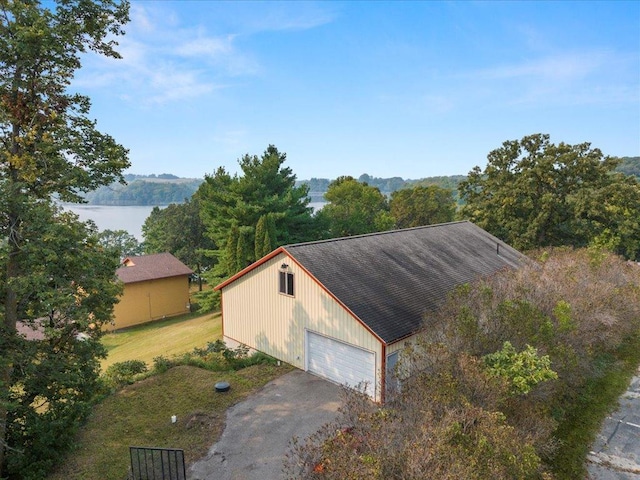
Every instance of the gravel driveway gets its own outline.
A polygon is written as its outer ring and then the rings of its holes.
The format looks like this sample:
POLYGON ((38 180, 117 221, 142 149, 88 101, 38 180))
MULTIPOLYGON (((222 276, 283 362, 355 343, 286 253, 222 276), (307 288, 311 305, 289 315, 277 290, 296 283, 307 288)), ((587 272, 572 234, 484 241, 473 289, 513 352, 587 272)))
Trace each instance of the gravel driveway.
POLYGON ((282 477, 283 460, 290 440, 293 436, 305 438, 336 417, 341 398, 339 386, 300 370, 295 370, 269 383, 254 395, 230 408, 227 412, 226 427, 218 443, 213 445, 206 456, 191 466, 187 476, 191 480, 252 480, 277 479, 282 477))

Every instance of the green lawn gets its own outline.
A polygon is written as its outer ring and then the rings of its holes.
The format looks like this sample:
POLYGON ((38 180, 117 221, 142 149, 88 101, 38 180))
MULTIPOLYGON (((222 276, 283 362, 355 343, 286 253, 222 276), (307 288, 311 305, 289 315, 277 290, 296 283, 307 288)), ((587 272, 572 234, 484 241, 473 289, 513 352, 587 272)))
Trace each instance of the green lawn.
POLYGON ((250 395, 269 381, 293 369, 289 365, 254 365, 238 371, 214 372, 190 366, 179 366, 131 385, 108 397, 94 407, 87 424, 82 427, 76 439, 78 448, 70 453, 64 463, 47 480, 124 480, 127 476, 129 461, 129 446, 179 448, 185 451, 185 460, 188 464, 202 457, 217 440, 223 431, 227 408, 250 395), (231 383, 231 390, 224 393, 216 393, 213 385, 222 379, 231 383), (177 423, 171 423, 171 415, 177 415, 177 423))
POLYGON ((222 327, 220 313, 212 313, 196 317, 192 315, 157 321, 111 333, 105 335, 102 341, 108 352, 108 357, 102 361, 103 371, 112 364, 128 360, 144 360, 151 368, 154 357, 163 356, 168 357, 190 351, 197 347, 204 347, 209 342, 213 342, 222 338, 222 327))
MULTIPOLYGON (((122 480, 126 478, 129 464, 129 446, 179 448, 184 450, 186 463, 190 463, 202 457, 222 433, 227 408, 250 395, 269 381, 291 370, 290 365, 255 365, 236 371, 212 371, 185 365, 175 367, 132 384, 109 396, 93 407, 91 415, 76 437, 77 447, 48 479, 53 480, 122 480), (213 385, 222 379, 231 383, 231 391, 223 393, 216 393, 213 385), (176 424, 171 423, 171 415, 177 415, 176 424)), ((220 313, 197 316, 192 315, 154 322, 105 335, 102 340, 109 353, 102 365, 104 370, 113 363, 129 360, 143 360, 152 368, 154 358, 159 356, 170 357, 188 352, 221 338, 222 329, 220 313)))

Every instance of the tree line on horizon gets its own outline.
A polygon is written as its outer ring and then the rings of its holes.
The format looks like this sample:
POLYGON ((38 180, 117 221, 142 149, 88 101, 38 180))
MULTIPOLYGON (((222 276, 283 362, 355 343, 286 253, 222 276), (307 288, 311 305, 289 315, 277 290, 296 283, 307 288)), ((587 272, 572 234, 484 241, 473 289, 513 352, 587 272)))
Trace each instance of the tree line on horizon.
MULTIPOLYGON (((157 206, 183 202, 195 193, 204 179, 187 178, 165 173, 148 175, 130 174, 124 175, 125 184, 116 182, 87 193, 83 195, 83 200, 87 203, 93 205, 126 206, 157 206)), ((374 177, 364 172, 357 180, 379 189, 383 194, 390 196, 394 191, 418 185, 424 186, 435 185, 452 191, 455 199, 459 202, 458 185, 468 177, 464 175, 434 176, 417 179, 404 179, 400 177, 374 177)), ((296 180, 295 186, 307 185, 309 190, 308 195, 311 201, 317 203, 325 203, 324 195, 334 179, 312 177, 306 180, 296 180)), ((620 157, 620 163, 614 170, 640 179, 640 157, 620 157)))

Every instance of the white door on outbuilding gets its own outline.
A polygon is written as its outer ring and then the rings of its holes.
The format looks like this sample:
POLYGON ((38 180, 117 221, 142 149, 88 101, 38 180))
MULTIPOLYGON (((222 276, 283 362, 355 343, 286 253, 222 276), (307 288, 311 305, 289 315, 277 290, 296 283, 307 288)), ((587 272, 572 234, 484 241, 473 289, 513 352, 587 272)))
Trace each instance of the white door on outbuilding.
POLYGON ((341 341, 307 330, 306 335, 306 370, 310 372, 338 383, 352 387, 362 386, 366 385, 366 393, 371 396, 375 395, 376 387, 375 364, 375 353, 341 341))

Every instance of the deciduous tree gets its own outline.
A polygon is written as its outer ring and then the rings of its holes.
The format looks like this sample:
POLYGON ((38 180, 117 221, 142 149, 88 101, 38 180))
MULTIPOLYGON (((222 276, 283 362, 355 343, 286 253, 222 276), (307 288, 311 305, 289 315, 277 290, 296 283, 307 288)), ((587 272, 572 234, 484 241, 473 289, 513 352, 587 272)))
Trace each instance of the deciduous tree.
MULTIPOLYGON (((1 315, 4 344, 0 352, 0 477, 21 478, 43 478, 38 473, 25 474, 16 458, 28 458, 29 444, 11 444, 26 438, 14 433, 21 428, 31 434, 32 422, 48 419, 71 429, 79 418, 71 400, 67 409, 61 401, 59 411, 53 407, 55 395, 78 394, 79 406, 83 401, 81 390, 89 389, 95 377, 78 375, 68 382, 55 377, 65 364, 72 370, 80 358, 72 352, 58 356, 54 368, 31 368, 34 388, 40 388, 38 399, 45 401, 44 408, 26 415, 19 414, 20 408, 12 396, 22 388, 32 395, 30 385, 21 385, 22 373, 15 361, 30 352, 36 355, 38 347, 31 345, 25 350, 16 329, 19 320, 31 324, 45 312, 55 312, 47 317, 52 325, 43 332, 53 351, 64 352, 69 338, 85 329, 87 317, 93 307, 97 325, 109 315, 114 301, 113 290, 105 287, 103 296, 85 269, 101 268, 94 274, 102 281, 105 275, 113 275, 113 265, 99 261, 97 266, 91 253, 99 254, 88 232, 57 214, 49 204, 54 196, 64 201, 79 201, 81 193, 122 178, 121 171, 129 165, 126 151, 109 136, 99 132, 88 115, 90 103, 87 97, 69 92, 69 85, 84 53, 90 51, 110 57, 118 57, 113 38, 122 32, 122 26, 128 19, 128 3, 111 0, 59 0, 42 4, 37 1, 9 0, 0 3, 0 239, 0 260, 3 270, 2 305, 1 315), (61 291, 87 297, 79 300, 81 308, 68 308, 61 291), (70 267, 71 256, 62 254, 65 248, 87 261, 86 267, 70 267), (39 258, 42 264, 34 263, 33 258, 39 258), (60 313, 66 308, 70 314, 60 313)), ((97 354, 97 340, 73 346, 97 354)), ((52 456, 68 442, 54 442, 59 430, 52 430, 52 456)), ((82 357, 90 371, 97 365, 86 355, 82 357)))
POLYGON ((614 172, 619 160, 604 156, 600 150, 587 143, 572 145, 561 143, 557 145, 550 143, 548 135, 537 134, 525 137, 521 140, 507 141, 499 148, 489 153, 487 167, 483 170, 476 166, 459 186, 460 197, 464 202, 460 215, 484 228, 517 248, 530 249, 535 247, 568 245, 578 247, 597 243, 606 244, 618 253, 623 253, 629 258, 640 258, 640 185, 635 178, 614 172))
POLYGON ((342 176, 333 181, 325 194, 326 204, 316 215, 321 223, 325 224, 328 231, 326 235, 331 238, 363 234, 387 230, 393 228, 393 220, 390 214, 387 200, 377 187, 372 187, 349 176, 342 176))
POLYGON ((456 207, 452 191, 435 185, 430 186, 418 186, 398 190, 392 193, 390 203, 390 211, 397 228, 406 228, 453 221, 456 207))
POLYGON ((144 223, 142 229, 144 237, 144 249, 146 253, 156 253, 169 252, 175 256, 199 274, 210 269, 214 263, 214 259, 207 256, 206 252, 215 249, 215 245, 205 233, 205 228, 200 215, 200 200, 197 194, 179 204, 171 204, 164 208, 154 207, 144 223))
POLYGON ((99 244, 106 248, 113 250, 116 256, 120 258, 130 256, 141 255, 143 252, 143 245, 132 235, 125 230, 113 230, 107 229, 102 231, 98 234, 99 244))

